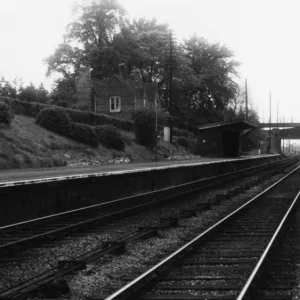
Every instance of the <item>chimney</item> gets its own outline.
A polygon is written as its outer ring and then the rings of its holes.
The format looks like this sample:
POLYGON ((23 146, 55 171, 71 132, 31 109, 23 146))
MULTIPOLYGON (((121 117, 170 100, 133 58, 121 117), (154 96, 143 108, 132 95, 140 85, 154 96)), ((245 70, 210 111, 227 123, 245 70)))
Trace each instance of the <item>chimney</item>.
POLYGON ((125 64, 126 63, 120 63, 118 66, 119 75, 124 79, 127 79, 127 68, 125 64))
POLYGON ((90 73, 90 68, 88 67, 81 66, 79 70, 79 75, 75 80, 77 93, 76 91, 76 95, 78 108, 86 110, 91 110, 92 108, 91 101, 92 89, 90 73))
POLYGON ((141 75, 140 70, 139 70, 135 68, 134 68, 131 73, 131 76, 134 81, 138 83, 142 81, 142 79, 141 75))

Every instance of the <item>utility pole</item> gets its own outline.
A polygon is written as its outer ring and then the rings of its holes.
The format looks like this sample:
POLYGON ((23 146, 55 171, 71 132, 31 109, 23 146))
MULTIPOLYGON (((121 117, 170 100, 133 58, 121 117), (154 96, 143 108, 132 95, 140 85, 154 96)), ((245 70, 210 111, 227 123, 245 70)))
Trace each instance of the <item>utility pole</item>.
POLYGON ((170 31, 170 41, 169 62, 169 104, 170 110, 169 108, 170 118, 170 141, 172 144, 173 134, 173 119, 172 121, 173 115, 173 111, 172 94, 172 80, 173 74, 172 70, 173 66, 172 67, 173 61, 173 50, 172 46, 173 40, 172 35, 172 31, 170 31))
POLYGON ((245 80, 245 95, 246 109, 246 120, 248 120, 248 99, 247 84, 247 77, 245 80))
POLYGON ((270 112, 270 116, 269 131, 269 152, 271 152, 271 104, 272 106, 271 99, 271 90, 269 93, 269 100, 270 112))
POLYGON ((278 100, 277 102, 277 130, 278 128, 278 100))

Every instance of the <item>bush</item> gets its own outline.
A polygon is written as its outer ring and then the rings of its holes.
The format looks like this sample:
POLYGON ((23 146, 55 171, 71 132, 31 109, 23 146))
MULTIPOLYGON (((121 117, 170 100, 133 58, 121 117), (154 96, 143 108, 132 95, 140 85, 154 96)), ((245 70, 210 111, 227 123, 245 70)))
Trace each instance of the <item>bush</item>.
POLYGON ((177 144, 181 146, 186 147, 186 148, 190 146, 189 145, 187 138, 182 136, 183 137, 179 137, 177 140, 177 144))
POLYGON ((0 102, 0 124, 2 123, 8 125, 6 126, 10 126, 12 121, 14 117, 11 106, 7 105, 6 103, 0 102))
POLYGON ((132 131, 133 129, 133 123, 129 120, 125 120, 116 118, 103 114, 99 114, 91 112, 77 110, 75 109, 67 109, 68 112, 73 122, 79 123, 88 124, 92 126, 103 125, 113 125, 118 128, 121 129, 128 131, 132 131))
POLYGON ((186 130, 196 135, 198 132, 198 127, 187 122, 178 122, 177 126, 179 129, 186 130))
POLYGON ((133 119, 135 135, 137 142, 143 145, 148 146, 154 146, 156 143, 156 135, 155 120, 155 116, 152 111, 148 110, 141 110, 133 112, 133 119))
POLYGON ((193 138, 196 136, 193 133, 187 130, 177 129, 179 128, 173 128, 173 135, 180 137, 182 136, 187 138, 189 137, 193 138))
POLYGON ((73 109, 61 107, 45 104, 40 103, 23 101, 6 97, 0 97, 0 103, 1 101, 11 106, 15 114, 19 114, 32 117, 37 117, 38 113, 42 110, 46 108, 53 108, 60 109, 68 113, 70 117, 72 122, 79 123, 87 124, 92 126, 110 124, 127 131, 133 131, 133 122, 129 120, 125 120, 112 117, 108 115, 95 113, 86 111, 82 111, 77 109, 73 109))
POLYGON ((44 104, 35 102, 31 102, 23 101, 6 97, 0 97, 0 102, 3 102, 11 106, 15 114, 18 114, 32 117, 36 117, 38 114, 42 109, 51 107, 51 106, 44 104))
POLYGON ((69 116, 64 110, 53 108, 45 108, 37 115, 36 119, 36 123, 41 126, 47 129, 67 137, 71 130, 71 120, 69 116))
POLYGON ((95 132, 94 128, 91 126, 86 124, 72 123, 71 124, 71 129, 69 132, 68 136, 75 141, 86 144, 92 147, 96 147, 99 145, 99 141, 95 132))
POLYGON ((101 143, 106 146, 110 148, 113 148, 119 150, 124 150, 125 144, 123 140, 120 132, 115 126, 109 125, 99 125, 95 127, 95 131, 98 138, 100 142, 101 143))

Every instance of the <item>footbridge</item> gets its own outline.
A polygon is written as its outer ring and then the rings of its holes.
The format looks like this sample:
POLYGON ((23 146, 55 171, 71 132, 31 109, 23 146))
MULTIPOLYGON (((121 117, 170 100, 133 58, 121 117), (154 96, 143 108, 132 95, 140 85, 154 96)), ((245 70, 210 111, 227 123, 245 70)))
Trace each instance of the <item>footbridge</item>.
POLYGON ((300 141, 300 123, 296 122, 286 122, 282 123, 259 123, 258 127, 261 128, 267 129, 271 129, 271 149, 274 150, 280 151, 281 147, 281 140, 292 140, 299 139, 300 141))

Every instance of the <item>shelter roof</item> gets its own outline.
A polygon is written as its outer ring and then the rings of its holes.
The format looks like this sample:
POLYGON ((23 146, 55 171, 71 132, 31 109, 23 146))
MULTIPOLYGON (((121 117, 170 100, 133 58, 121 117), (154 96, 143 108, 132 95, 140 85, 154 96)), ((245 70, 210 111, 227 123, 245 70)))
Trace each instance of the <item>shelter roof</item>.
POLYGON ((239 120, 235 121, 224 121, 211 123, 198 126, 198 130, 200 131, 204 131, 216 129, 234 129, 240 131, 242 135, 248 133, 253 130, 257 128, 258 128, 258 126, 254 124, 244 120, 239 120))

